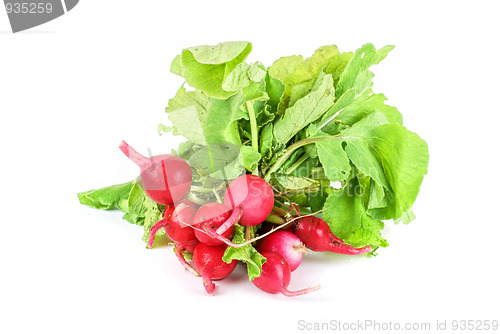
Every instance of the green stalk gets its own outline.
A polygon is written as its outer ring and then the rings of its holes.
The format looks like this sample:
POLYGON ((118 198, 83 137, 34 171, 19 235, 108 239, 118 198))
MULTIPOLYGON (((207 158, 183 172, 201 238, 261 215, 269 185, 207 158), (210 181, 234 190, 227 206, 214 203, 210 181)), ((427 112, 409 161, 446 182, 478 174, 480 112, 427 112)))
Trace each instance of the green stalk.
MULTIPOLYGON (((252 148, 257 152, 259 152, 259 148, 258 133, 257 123, 255 111, 253 105, 252 101, 247 101, 246 104, 248 111, 250 120, 251 132, 252 144, 252 148)), ((257 167, 253 170, 252 174, 258 176, 259 174, 259 169, 257 164, 257 167)))
POLYGON ((333 136, 318 138, 308 138, 298 141, 291 145, 285 150, 283 155, 274 163, 265 175, 264 180, 269 182, 272 174, 276 172, 286 161, 292 155, 294 151, 303 146, 317 142, 330 140, 339 138, 341 134, 333 136))
POLYGON ((283 225, 286 221, 285 219, 275 214, 271 213, 265 220, 267 222, 268 222, 281 225, 282 223, 283 225))
POLYGON ((218 203, 223 203, 223 201, 219 195, 217 190, 216 189, 212 189, 214 196, 215 196, 218 203))
POLYGON ((277 206, 273 206, 272 212, 276 213, 277 214, 282 217, 284 217, 287 213, 288 215, 288 211, 285 210, 277 206))
POLYGON ((191 191, 193 192, 202 193, 210 193, 214 190, 212 188, 208 188, 197 186, 192 185, 191 187, 191 191))
POLYGON ((302 163, 306 161, 309 157, 307 154, 303 154, 295 163, 286 170, 285 174, 289 175, 299 167, 302 163))
POLYGON ((197 196, 191 192, 186 196, 187 201, 188 199, 189 201, 199 205, 203 205, 209 202, 197 196))

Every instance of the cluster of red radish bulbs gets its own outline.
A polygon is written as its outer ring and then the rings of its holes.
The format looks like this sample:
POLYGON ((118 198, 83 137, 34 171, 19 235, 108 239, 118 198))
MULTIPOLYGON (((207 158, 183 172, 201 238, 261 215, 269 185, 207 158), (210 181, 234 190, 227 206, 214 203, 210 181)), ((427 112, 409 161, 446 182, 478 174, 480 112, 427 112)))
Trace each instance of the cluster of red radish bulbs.
POLYGON ((287 296, 297 296, 317 290, 319 286, 293 291, 288 290, 292 272, 299 266, 306 248, 318 252, 328 251, 343 254, 356 255, 372 251, 372 247, 355 248, 346 244, 334 235, 325 221, 314 216, 298 216, 298 209, 294 218, 287 220, 283 219, 283 225, 272 229, 258 237, 239 244, 234 244, 230 239, 234 231, 234 223, 244 226, 256 226, 264 222, 273 211, 275 202, 273 190, 270 184, 258 176, 246 174, 238 177, 230 182, 224 194, 223 203, 209 203, 199 206, 185 199, 191 189, 192 171, 188 163, 181 158, 173 155, 159 155, 148 158, 140 154, 123 141, 120 146, 123 153, 141 168, 140 179, 145 193, 155 202, 165 206, 163 218, 154 224, 150 231, 148 247, 152 247, 157 231, 163 228, 166 234, 175 244, 175 253, 181 264, 194 275, 201 276, 206 292, 211 295, 215 292, 214 280, 220 280, 231 274, 237 265, 237 260, 227 263, 221 259, 228 247, 240 247, 255 242, 256 248, 266 259, 260 276, 253 279, 252 283, 260 289, 269 293, 281 293, 287 296), (188 263, 184 256, 184 252, 192 253, 192 264, 188 263))

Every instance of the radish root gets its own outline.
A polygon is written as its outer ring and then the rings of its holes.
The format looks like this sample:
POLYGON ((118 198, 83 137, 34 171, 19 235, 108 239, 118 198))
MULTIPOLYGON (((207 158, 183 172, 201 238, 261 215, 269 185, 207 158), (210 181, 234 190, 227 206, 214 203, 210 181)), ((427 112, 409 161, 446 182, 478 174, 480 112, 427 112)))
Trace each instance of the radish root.
POLYGON ((223 242, 227 245, 236 248, 242 247, 249 244, 261 239, 274 232, 301 218, 315 215, 325 210, 323 208, 322 210, 309 214, 293 218, 287 221, 281 225, 259 236, 239 244, 235 244, 230 240, 224 237, 218 233, 218 229, 217 232, 206 223, 202 223, 202 231, 212 237, 223 242))
POLYGON ((297 291, 290 291, 284 287, 283 288, 281 291, 282 294, 288 297, 293 297, 306 294, 320 289, 320 285, 314 287, 302 289, 297 291))
POLYGON ((179 261, 184 267, 187 270, 197 277, 200 277, 201 275, 194 267, 185 260, 183 253, 186 249, 186 245, 181 243, 177 243, 175 246, 175 253, 179 261))

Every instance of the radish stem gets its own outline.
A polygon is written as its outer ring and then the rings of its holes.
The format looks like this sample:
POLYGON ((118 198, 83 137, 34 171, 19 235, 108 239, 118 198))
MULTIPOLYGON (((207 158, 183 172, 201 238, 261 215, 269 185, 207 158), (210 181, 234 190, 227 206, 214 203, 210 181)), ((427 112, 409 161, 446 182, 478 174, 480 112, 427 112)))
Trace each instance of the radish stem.
POLYGON ((272 212, 273 210, 273 212, 278 214, 279 216, 284 217, 288 212, 284 209, 281 208, 277 206, 273 206, 272 212))
POLYGON ((250 240, 252 238, 251 235, 251 231, 252 227, 250 226, 246 226, 245 230, 246 236, 246 241, 250 240))
POLYGON ((199 272, 185 260, 183 253, 186 249, 186 245, 179 243, 177 243, 175 247, 175 253, 179 261, 184 267, 186 269, 192 273, 194 275, 198 277, 201 276, 199 272))
POLYGON ((151 227, 149 237, 147 246, 148 248, 152 248, 155 238, 157 231, 167 225, 167 221, 166 219, 162 219, 158 221, 151 227))
POLYGON ((146 157, 139 153, 128 144, 124 141, 122 141, 119 147, 122 152, 131 160, 140 167, 142 168, 146 167, 151 164, 150 158, 146 158, 146 157))
POLYGON ((230 217, 221 225, 219 227, 216 232, 220 235, 221 235, 237 222, 239 221, 243 213, 243 208, 240 206, 236 206, 238 207, 235 207, 230 217))
POLYGON ((295 163, 286 170, 285 174, 289 175, 294 171, 305 161, 309 158, 309 155, 305 154, 303 154, 295 163))
MULTIPOLYGON (((246 104, 249 116, 251 129, 252 145, 252 149, 257 152, 259 152, 258 135, 258 130, 255 111, 253 106, 253 102, 247 100, 246 104)), ((253 175, 259 176, 259 171, 258 164, 255 169, 252 172, 253 175)))
POLYGON ((269 222, 275 224, 283 224, 287 221, 284 218, 278 215, 272 213, 264 220, 267 222, 269 222))
POLYGON ((208 201, 195 195, 193 192, 190 192, 186 197, 186 199, 193 203, 197 204, 198 205, 204 205, 204 204, 208 203, 208 201))
POLYGON ((303 146, 317 142, 331 140, 341 138, 340 134, 335 136, 316 138, 308 138, 298 141, 291 145, 285 150, 283 155, 273 164, 264 177, 264 180, 269 181, 272 174, 276 172, 286 161, 292 155, 294 151, 303 146))

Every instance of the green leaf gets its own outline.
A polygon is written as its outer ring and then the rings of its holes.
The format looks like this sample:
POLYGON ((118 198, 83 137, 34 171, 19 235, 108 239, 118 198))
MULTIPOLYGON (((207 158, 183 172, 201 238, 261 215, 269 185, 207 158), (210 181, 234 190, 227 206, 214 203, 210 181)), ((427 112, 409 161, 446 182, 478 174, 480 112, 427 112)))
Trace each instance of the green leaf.
POLYGON ((220 180, 231 180, 245 173, 245 169, 243 160, 240 149, 239 147, 228 143, 213 143, 204 147, 196 152, 190 157, 189 162, 190 166, 198 170, 204 175, 209 175, 213 178, 220 180))
POLYGON ((161 134, 166 133, 173 131, 174 127, 170 127, 163 124, 158 124, 157 131, 159 135, 163 135, 161 134))
POLYGON ((330 136, 317 129, 313 123, 308 128, 308 133, 314 133, 314 135, 309 138, 324 138, 329 140, 318 141, 314 144, 317 149, 318 157, 323 167, 325 173, 329 180, 333 182, 346 180, 350 175, 351 168, 349 160, 345 151, 344 150, 344 139, 337 137, 330 136))
POLYGON ((235 91, 225 91, 222 86, 224 81, 236 67, 236 66, 244 61, 251 51, 252 47, 250 42, 237 41, 239 42, 227 42, 212 46, 205 45, 201 46, 188 48, 182 51, 180 62, 182 75, 190 86, 194 88, 202 91, 209 96, 223 99, 233 95, 235 91))
POLYGON ((269 74, 273 77, 279 80, 287 86, 285 91, 290 89, 295 83, 288 79, 289 76, 293 75, 297 66, 304 61, 303 56, 298 56, 294 55, 290 56, 282 57, 275 61, 272 66, 268 68, 269 74))
POLYGON ((374 111, 350 128, 343 132, 340 139, 346 142, 345 150, 349 158, 360 171, 373 179, 380 185, 388 189, 390 188, 385 180, 384 172, 376 157, 376 153, 370 143, 370 135, 368 130, 374 127, 388 123, 387 118, 380 112, 374 111))
POLYGON ((255 151, 252 147, 248 146, 244 146, 240 147, 245 169, 251 172, 258 167, 258 162, 259 162, 261 158, 261 154, 260 153, 255 151))
POLYGON ((317 83, 317 88, 307 95, 299 100, 291 107, 286 110, 282 118, 278 119, 274 125, 274 136, 277 141, 285 144, 296 134, 306 126, 320 117, 330 108, 334 101, 334 92, 333 83, 331 75, 325 75, 321 81, 317 83))
MULTIPOLYGON (((295 85, 291 88, 290 93, 288 104, 288 107, 292 107, 297 101, 305 96, 311 92, 314 86, 315 82, 316 81, 312 79, 310 80, 301 82, 301 83, 295 85)), ((324 75, 326 74, 322 73, 324 77, 324 75)))
POLYGON ((372 117, 368 117, 343 133, 342 139, 347 143, 345 150, 349 158, 361 173, 370 177, 375 183, 371 188, 369 206, 369 214, 373 217, 379 219, 393 219, 397 221, 405 215, 405 221, 411 218, 411 214, 406 214, 411 208, 417 196, 424 176, 427 172, 427 168, 429 156, 426 142, 419 137, 402 126, 397 124, 384 124, 373 126, 381 122, 380 113, 374 112, 372 117))
POLYGON ((244 62, 237 65, 233 71, 225 78, 222 84, 222 88, 226 91, 237 91, 242 89, 248 86, 253 82, 259 82, 265 78, 266 72, 259 64, 255 63, 251 65, 245 62, 244 62))
POLYGON ((387 124, 372 128, 369 132, 371 144, 379 162, 383 169, 387 180, 394 194, 393 200, 386 208, 380 209, 373 209, 369 211, 370 215, 384 219, 387 217, 397 220, 401 219, 406 223, 414 217, 410 210, 418 194, 424 176, 427 172, 429 157, 427 143, 416 134, 397 124, 387 124))
POLYGON ((318 183, 314 180, 310 178, 303 177, 299 177, 292 175, 281 174, 277 174, 276 179, 283 188, 290 190, 297 190, 306 189, 313 185, 317 184, 318 183))
POLYGON ((377 51, 378 58, 376 63, 374 64, 377 64, 385 58, 390 51, 394 49, 394 45, 387 45, 378 50, 377 51))
POLYGON ((133 182, 128 182, 126 183, 110 186, 104 188, 82 192, 77 194, 80 202, 82 204, 93 208, 106 210, 113 209, 122 209, 121 201, 128 198, 130 192, 133 186, 133 182))
POLYGON ((266 82, 266 91, 269 97, 268 103, 272 108, 274 112, 276 112, 285 90, 285 86, 279 79, 272 77, 267 71, 265 80, 266 82))
MULTIPOLYGON (((99 209, 121 209, 124 213, 123 219, 133 224, 140 225, 144 225, 144 234, 143 239, 146 243, 149 236, 149 232, 154 223, 161 219, 163 215, 163 206, 159 205, 150 199, 139 184, 134 181, 78 194, 81 203, 99 209)), ((165 235, 164 231, 158 231, 157 236, 161 236, 165 235)))
POLYGON ((259 141, 260 152, 261 156, 266 158, 270 158, 270 153, 272 153, 271 149, 273 144, 273 125, 274 124, 270 123, 264 126, 261 131, 259 141))
POLYGON ((260 127, 274 119, 274 114, 271 114, 266 108, 266 102, 269 98, 265 90, 265 84, 263 80, 262 82, 253 82, 225 100, 212 98, 209 105, 207 118, 203 129, 207 143, 221 143, 228 142, 241 147, 240 126, 250 131, 248 104, 252 105, 256 114, 256 121, 260 127))
POLYGON ((314 179, 318 178, 318 173, 312 173, 315 167, 317 167, 319 163, 318 157, 311 158, 306 152, 302 157, 289 168, 286 172, 288 174, 301 177, 310 177, 314 179))
POLYGON ((322 186, 317 192, 309 193, 308 194, 308 198, 310 207, 312 212, 316 212, 324 208, 324 204, 329 195, 334 191, 332 187, 328 186, 322 186))
POLYGON ((299 90, 295 89, 294 98, 294 102, 306 95, 311 86, 316 80, 318 76, 325 67, 329 59, 339 54, 338 48, 334 45, 329 45, 318 48, 310 58, 305 59, 301 56, 291 56, 279 58, 269 69, 269 73, 274 77, 278 79, 285 84, 285 89, 280 106, 280 110, 284 110, 293 104, 289 104, 291 99, 292 89, 297 85, 301 85, 300 90, 301 94, 297 94, 299 90))
POLYGON ((346 153, 342 146, 343 142, 340 138, 327 141, 319 142, 315 143, 318 150, 318 156, 321 162, 324 169, 325 173, 329 180, 333 182, 346 180, 349 177, 351 169, 346 153))
POLYGON ((176 150, 172 150, 170 154, 175 155, 185 160, 189 160, 189 159, 194 152, 194 143, 190 141, 185 141, 187 142, 180 143, 178 149, 176 150))
POLYGON ((140 217, 145 217, 147 210, 145 203, 151 200, 140 185, 137 183, 135 183, 130 192, 128 197, 127 204, 125 212, 140 217))
POLYGON ((264 108, 265 102, 268 98, 267 94, 259 88, 259 84, 255 83, 245 88, 227 99, 218 99, 209 97, 201 91, 187 91, 183 88, 180 89, 174 98, 169 101, 169 105, 166 109, 173 127, 173 133, 176 135, 181 135, 196 144, 205 145, 208 143, 223 143, 228 142, 241 147, 241 140, 237 121, 243 119, 248 119, 248 112, 245 105, 246 101, 263 101, 259 110, 259 116, 265 111, 260 110, 264 108))
POLYGON ((387 46, 377 51, 373 45, 373 44, 368 43, 356 50, 345 69, 340 76, 336 89, 336 97, 338 98, 348 90, 352 88, 355 88, 356 95, 361 95, 366 90, 371 88, 372 84, 371 80, 373 75, 368 69, 372 65, 379 63, 387 54, 391 48, 387 46))
MULTIPOLYGON (((260 276, 262 272, 262 265, 266 262, 266 258, 259 253, 251 244, 249 244, 238 248, 230 247, 227 248, 223 256, 222 260, 230 264, 232 260, 236 260, 243 261, 247 266, 248 275, 250 280, 260 276)), ((245 228, 239 224, 235 224, 235 231, 233 237, 232 242, 236 244, 240 244, 246 241, 245 236, 245 228)))
POLYGON ((343 73, 353 54, 352 52, 347 52, 335 55, 327 60, 324 70, 325 74, 331 74, 333 79, 336 86, 341 75, 343 73))
POLYGON ((359 184, 356 179, 353 179, 347 186, 333 192, 327 199, 324 205, 325 210, 323 213, 323 217, 330 227, 333 234, 355 247, 362 247, 367 245, 387 247, 388 243, 382 238, 381 231, 384 226, 383 222, 374 219, 367 213, 360 196, 364 190, 359 184))
POLYGON ((208 113, 206 121, 203 126, 203 130, 207 143, 224 143, 228 142, 237 146, 241 146, 241 141, 237 121, 241 119, 248 118, 248 115, 241 109, 241 105, 244 103, 243 94, 240 92, 226 99, 211 99, 208 109, 208 113))
POLYGON ((169 119, 173 126, 173 135, 180 135, 197 144, 205 145, 206 141, 203 126, 206 122, 210 102, 210 98, 201 91, 186 91, 186 88, 181 87, 174 98, 170 99, 166 111, 169 115, 169 119))
POLYGON ((170 72, 177 75, 182 76, 182 70, 180 60, 181 62, 181 56, 179 55, 177 55, 171 63, 170 72))
MULTIPOLYGON (((163 218, 163 213, 158 204, 152 201, 148 196, 147 199, 142 203, 145 209, 144 220, 144 233, 142 239, 146 244, 148 243, 150 231, 153 225, 157 222, 163 218)), ((155 237, 155 241, 160 237, 166 236, 164 229, 157 230, 155 237)))
POLYGON ((383 94, 364 95, 355 99, 355 89, 350 89, 337 100, 335 104, 325 114, 319 123, 324 125, 321 130, 330 134, 336 134, 342 131, 347 126, 351 126, 361 120, 369 114, 375 111, 383 113, 389 123, 402 124, 402 116, 396 108, 385 104, 386 98, 383 94), (340 111, 340 112, 335 118, 335 122, 331 117, 340 111))
POLYGON ((144 224, 145 217, 143 216, 138 216, 132 213, 128 212, 124 214, 122 218, 132 224, 143 226, 144 224))
POLYGON ((393 47, 387 46, 377 51, 372 44, 365 44, 355 52, 345 69, 340 76, 335 91, 337 100, 333 106, 324 114, 318 123, 318 127, 323 131, 330 134, 336 134, 342 131, 346 127, 352 125, 370 113, 377 110, 385 114, 390 123, 402 124, 402 116, 396 108, 389 106, 384 103, 386 99, 383 94, 373 94, 372 90, 373 82, 373 73, 367 69, 382 60, 393 47))

